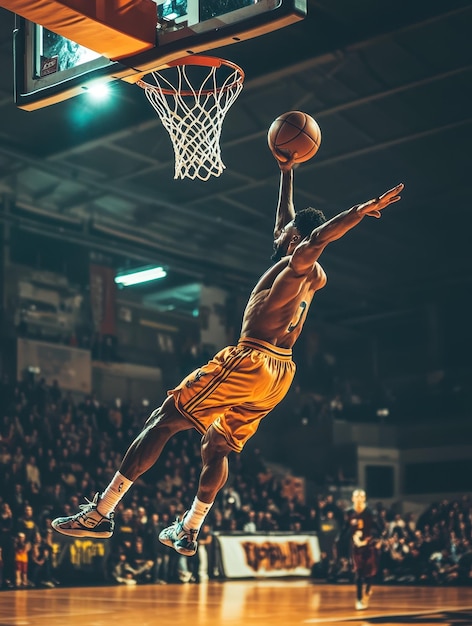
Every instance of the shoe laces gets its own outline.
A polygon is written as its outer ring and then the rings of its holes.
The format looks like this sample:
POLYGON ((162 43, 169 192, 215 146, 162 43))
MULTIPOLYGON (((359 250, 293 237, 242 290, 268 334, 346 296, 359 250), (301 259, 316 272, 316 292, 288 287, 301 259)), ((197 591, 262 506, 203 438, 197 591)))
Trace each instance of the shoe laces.
POLYGON ((184 528, 183 523, 182 524, 182 529, 181 531, 184 535, 180 538, 185 540, 190 543, 194 543, 195 541, 199 531, 196 529, 192 529, 188 530, 184 528))
POLYGON ((180 525, 180 532, 177 534, 179 535, 182 533, 181 539, 185 539, 190 542, 195 542, 198 531, 197 529, 188 530, 184 528, 184 519, 187 512, 179 519, 178 515, 172 525, 173 530, 178 530, 178 526, 180 525))
POLYGON ((182 521, 183 523, 183 517, 181 520, 177 514, 176 518, 172 524, 173 527, 177 527, 182 521))
POLYGON ((94 509, 97 509, 97 505, 95 496, 92 501, 85 497, 86 503, 78 505, 81 510, 78 515, 80 518, 85 517, 88 513, 94 509))

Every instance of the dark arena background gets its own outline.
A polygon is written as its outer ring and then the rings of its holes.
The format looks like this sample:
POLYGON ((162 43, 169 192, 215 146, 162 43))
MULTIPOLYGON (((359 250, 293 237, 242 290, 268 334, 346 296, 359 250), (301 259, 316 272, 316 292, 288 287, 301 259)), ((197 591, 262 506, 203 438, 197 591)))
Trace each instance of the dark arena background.
MULTIPOLYGON (((291 9, 288 24, 256 37, 235 36, 204 53, 236 62, 245 72, 244 87, 223 121, 220 141, 224 172, 207 180, 174 180, 175 154, 168 134, 143 92, 124 72, 109 80, 110 60, 82 48, 49 31, 25 26, 23 1, 0 1, 0 626, 173 624, 284 625, 472 625, 472 317, 471 192, 470 159, 471 131, 472 7, 468 1, 308 0, 305 18, 291 9), (242 313, 253 286, 270 263, 280 170, 266 143, 269 126, 282 112, 302 110, 318 121, 322 138, 318 154, 294 170, 295 208, 318 207, 329 218, 404 181, 401 201, 386 209, 380 220, 368 219, 325 250, 320 261, 329 278, 326 288, 317 293, 294 351, 297 373, 287 397, 264 421, 241 455, 229 455, 230 475, 201 530, 197 555, 186 559, 158 542, 158 533, 191 505, 201 469, 200 435, 192 429, 173 438, 156 464, 134 484, 116 509, 116 531, 110 540, 65 537, 51 530, 52 518, 75 513, 83 502, 108 485, 131 441, 171 387, 221 349, 238 341, 242 313), (358 611, 349 544, 340 535, 355 488, 364 489, 379 526, 378 569, 367 608, 358 611), (40 99, 61 72, 71 72, 79 87, 46 103, 40 99), (153 281, 131 285, 126 282, 137 270, 161 268, 153 281), (85 84, 77 67, 91 62, 92 82, 85 84), (18 566, 26 549, 26 566, 18 566)), ((197 41, 211 41, 198 28, 231 12, 260 10, 256 3, 165 2, 151 11, 170 21, 193 15, 197 41)), ((172 48, 174 25, 159 36, 172 48)), ((128 64, 130 76, 143 57, 128 64)))

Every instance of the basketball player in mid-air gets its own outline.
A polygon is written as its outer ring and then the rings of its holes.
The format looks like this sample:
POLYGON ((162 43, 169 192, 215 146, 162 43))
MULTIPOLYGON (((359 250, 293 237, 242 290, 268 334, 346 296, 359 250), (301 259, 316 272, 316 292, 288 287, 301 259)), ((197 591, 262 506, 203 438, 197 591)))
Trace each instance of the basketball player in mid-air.
POLYGON ((275 264, 263 274, 250 295, 243 317, 240 338, 237 345, 224 348, 205 365, 193 372, 171 391, 163 404, 152 413, 127 451, 118 470, 104 491, 82 506, 77 514, 52 520, 54 530, 69 536, 110 537, 114 528, 113 511, 135 480, 155 464, 168 440, 178 432, 193 428, 202 434, 201 450, 202 466, 197 494, 189 510, 159 535, 161 542, 188 556, 195 554, 197 547, 197 535, 218 493, 228 478, 228 456, 231 451, 241 452, 246 442, 256 431, 260 422, 285 396, 293 380, 295 368, 292 358, 292 348, 301 332, 314 294, 326 285, 326 275, 318 260, 327 245, 339 239, 368 216, 379 218, 386 207, 399 200, 403 184, 398 185, 375 199, 359 204, 327 221, 322 212, 310 207, 295 213, 293 201, 293 161, 285 161, 281 155, 278 159, 281 175, 274 233, 275 264))
POLYGON ((353 570, 355 575, 356 593, 356 601, 355 606, 356 610, 364 610, 368 608, 368 603, 372 593, 372 584, 378 570, 378 544, 380 540, 380 531, 373 512, 367 505, 365 490, 357 489, 352 492, 352 507, 345 512, 345 524, 340 535, 349 535, 351 546, 351 558, 353 570))

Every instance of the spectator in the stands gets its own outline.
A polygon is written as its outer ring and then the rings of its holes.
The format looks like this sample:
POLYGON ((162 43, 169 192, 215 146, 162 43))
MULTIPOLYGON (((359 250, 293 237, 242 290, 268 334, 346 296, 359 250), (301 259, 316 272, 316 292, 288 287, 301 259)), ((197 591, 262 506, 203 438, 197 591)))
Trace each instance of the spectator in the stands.
POLYGON ((303 531, 315 532, 320 533, 320 517, 319 510, 317 506, 308 507, 307 513, 303 521, 302 525, 303 531))
POLYGON ((56 586, 55 585, 52 580, 52 565, 51 561, 52 557, 51 552, 51 547, 43 537, 40 532, 36 532, 31 543, 31 549, 29 555, 29 562, 28 566, 29 570, 29 576, 33 586, 38 587, 42 586, 51 588, 56 586))
POLYGON ((275 520, 271 511, 261 511, 261 515, 258 524, 259 530, 263 532, 270 532, 279 530, 279 526, 277 520, 275 520))
POLYGON ((145 545, 142 537, 138 535, 134 537, 129 555, 129 563, 132 569, 133 576, 138 583, 148 583, 152 582, 154 567, 155 563, 150 552, 145 545))
POLYGON ((405 528, 406 524, 401 515, 398 513, 394 515, 394 519, 390 521, 388 527, 388 536, 391 537, 395 534, 400 537, 404 537, 406 533, 405 532, 405 528))
POLYGON ((32 544, 35 536, 39 531, 39 528, 34 517, 33 509, 31 505, 27 504, 24 507, 22 516, 17 519, 16 526, 16 532, 21 533, 25 535, 25 539, 28 544, 32 544))
POLYGON ((32 585, 31 584, 28 578, 28 569, 29 553, 31 549, 31 544, 26 541, 25 533, 19 532, 16 536, 13 543, 14 549, 15 573, 15 584, 16 588, 25 588, 32 585))
POLYGON ((133 569, 130 563, 127 554, 122 548, 118 553, 118 557, 113 565, 111 573, 113 579, 119 584, 131 585, 133 586, 137 584, 136 578, 133 573, 133 569))
POLYGON ((325 515, 329 510, 333 511, 334 516, 338 523, 342 526, 344 522, 344 513, 342 508, 335 502, 334 495, 330 493, 325 498, 320 501, 320 511, 321 515, 325 515))
POLYGON ((257 531, 256 519, 256 515, 255 511, 251 510, 248 505, 243 505, 242 510, 244 514, 242 525, 242 530, 247 533, 256 533, 257 531))
POLYGON ((206 521, 202 526, 199 536, 199 548, 195 559, 194 574, 195 579, 197 583, 206 582, 209 578, 209 573, 212 569, 210 553, 210 549, 213 539, 210 526, 206 521))
POLYGON ((113 536, 113 544, 124 548, 127 552, 129 554, 132 544, 136 535, 136 524, 132 508, 121 506, 116 509, 116 517, 115 532, 113 536))
POLYGON ((15 577, 14 540, 14 525, 15 523, 11 509, 7 502, 3 502, 0 507, 0 550, 2 551, 3 571, 2 588, 9 588, 13 587, 15 577))
POLYGON ((152 578, 152 582, 159 584, 166 584, 169 580, 169 568, 170 558, 172 553, 160 542, 158 538, 161 531, 167 523, 163 524, 160 519, 159 513, 152 513, 148 521, 146 531, 144 535, 144 540, 151 557, 154 562, 154 568, 152 578))

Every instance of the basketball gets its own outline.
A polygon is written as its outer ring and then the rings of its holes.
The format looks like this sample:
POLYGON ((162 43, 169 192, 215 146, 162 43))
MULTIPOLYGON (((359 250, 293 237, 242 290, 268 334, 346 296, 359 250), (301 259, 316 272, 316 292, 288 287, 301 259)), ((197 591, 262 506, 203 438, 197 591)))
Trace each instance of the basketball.
POLYGON ((312 158, 318 150, 321 142, 321 132, 317 122, 309 115, 300 111, 291 111, 278 116, 272 123, 268 132, 268 141, 269 147, 276 158, 279 155, 290 158, 296 153, 294 160, 297 163, 302 163, 312 158))

